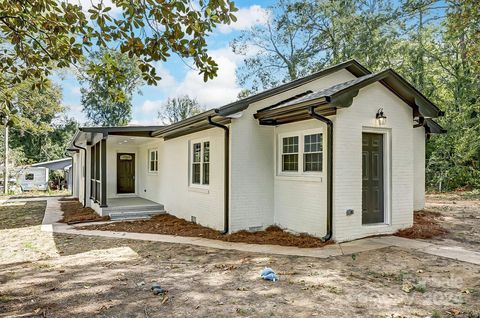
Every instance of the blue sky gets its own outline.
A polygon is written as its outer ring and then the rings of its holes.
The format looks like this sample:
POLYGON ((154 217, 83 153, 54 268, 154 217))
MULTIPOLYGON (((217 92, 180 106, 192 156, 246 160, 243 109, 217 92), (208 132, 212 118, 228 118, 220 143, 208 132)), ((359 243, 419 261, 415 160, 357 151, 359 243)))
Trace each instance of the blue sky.
MULTIPOLYGON (((227 26, 219 26, 208 39, 210 53, 219 65, 218 77, 205 83, 201 77, 176 56, 172 56, 167 62, 156 64, 157 71, 163 79, 155 86, 143 86, 140 94, 135 94, 133 98, 132 120, 131 124, 140 125, 156 124, 161 122, 157 119, 157 114, 165 100, 169 97, 173 97, 187 94, 195 98, 206 108, 218 107, 236 99, 240 88, 236 82, 235 69, 242 64, 242 56, 237 56, 231 51, 229 43, 244 30, 265 20, 267 13, 266 9, 275 1, 260 1, 242 0, 235 2, 239 10, 236 14, 238 19, 237 23, 227 26)), ((85 120, 80 101, 80 86, 73 75, 68 72, 62 72, 62 77, 55 77, 62 87, 63 93, 63 103, 69 108, 68 115, 83 124, 85 120)), ((82 1, 89 4, 89 0, 82 1)))

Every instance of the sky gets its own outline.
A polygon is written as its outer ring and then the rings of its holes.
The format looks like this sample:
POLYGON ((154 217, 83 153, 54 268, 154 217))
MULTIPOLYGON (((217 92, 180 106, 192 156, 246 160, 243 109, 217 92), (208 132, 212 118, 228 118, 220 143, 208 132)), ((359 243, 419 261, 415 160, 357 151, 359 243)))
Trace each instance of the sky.
MULTIPOLYGON (((168 98, 185 95, 196 98, 199 103, 206 109, 218 107, 235 100, 241 89, 236 80, 235 69, 241 65, 244 57, 234 54, 230 47, 230 42, 244 30, 248 29, 256 24, 264 23, 268 14, 267 7, 273 4, 272 0, 262 1, 240 0, 235 2, 239 11, 235 13, 238 19, 235 24, 218 26, 207 40, 209 52, 219 66, 218 77, 205 83, 202 76, 198 76, 198 71, 190 69, 181 59, 174 55, 166 62, 155 64, 157 71, 162 78, 156 86, 144 86, 140 88, 141 93, 133 96, 131 125, 145 125, 162 124, 157 115, 159 110, 168 98)), ((73 75, 68 72, 62 72, 62 76, 57 76, 53 79, 61 85, 63 92, 63 102, 68 108, 68 115, 82 124, 87 120, 82 112, 80 86, 73 75)))

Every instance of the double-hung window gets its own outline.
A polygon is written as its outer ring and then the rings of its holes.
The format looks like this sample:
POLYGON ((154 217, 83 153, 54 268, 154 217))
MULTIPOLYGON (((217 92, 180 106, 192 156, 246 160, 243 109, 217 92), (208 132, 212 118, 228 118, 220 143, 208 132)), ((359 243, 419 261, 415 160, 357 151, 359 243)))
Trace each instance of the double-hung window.
POLYGON ((191 175, 190 179, 192 185, 209 185, 210 158, 210 141, 201 141, 199 142, 192 142, 191 147, 191 175))
POLYGON ((282 135, 279 139, 279 172, 290 175, 315 173, 322 172, 323 162, 323 135, 319 132, 305 131, 307 132, 295 133, 287 135, 282 135))
POLYGON ((149 152, 149 172, 152 173, 158 172, 158 150, 156 149, 150 149, 149 152))

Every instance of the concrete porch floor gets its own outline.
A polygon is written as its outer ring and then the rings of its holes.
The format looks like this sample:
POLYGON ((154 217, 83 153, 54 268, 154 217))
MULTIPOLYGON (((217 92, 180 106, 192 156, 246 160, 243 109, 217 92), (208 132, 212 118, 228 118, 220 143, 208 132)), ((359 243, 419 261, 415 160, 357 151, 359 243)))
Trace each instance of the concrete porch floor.
POLYGON ((159 204, 153 201, 144 198, 138 197, 125 197, 123 198, 108 198, 107 201, 107 205, 109 208, 130 207, 135 207, 150 206, 159 205, 159 204))

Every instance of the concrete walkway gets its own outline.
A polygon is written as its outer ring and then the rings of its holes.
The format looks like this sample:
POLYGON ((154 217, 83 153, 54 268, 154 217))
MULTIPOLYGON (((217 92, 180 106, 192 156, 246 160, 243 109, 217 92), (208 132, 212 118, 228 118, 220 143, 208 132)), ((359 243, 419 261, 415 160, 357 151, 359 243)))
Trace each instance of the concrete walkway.
POLYGON ((302 248, 272 245, 267 245, 227 242, 216 240, 202 238, 155 234, 122 232, 91 230, 79 230, 72 226, 62 223, 58 223, 62 216, 59 203, 58 198, 48 198, 45 214, 42 224, 42 231, 57 233, 92 236, 141 240, 159 242, 185 244, 213 248, 234 250, 267 254, 274 254, 296 256, 303 256, 321 258, 326 258, 334 256, 348 255, 366 251, 379 249, 393 246, 457 260, 480 265, 480 252, 468 250, 458 247, 443 246, 421 241, 393 236, 385 236, 361 239, 349 242, 328 245, 321 248, 302 248))

